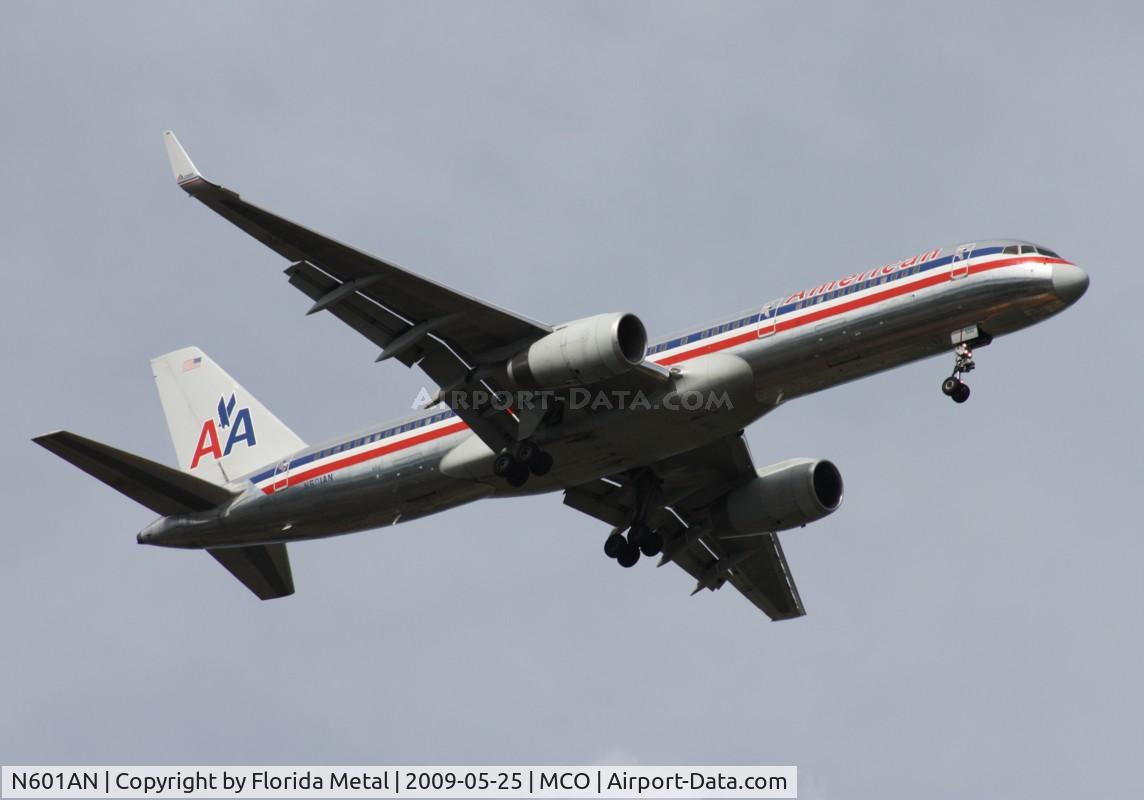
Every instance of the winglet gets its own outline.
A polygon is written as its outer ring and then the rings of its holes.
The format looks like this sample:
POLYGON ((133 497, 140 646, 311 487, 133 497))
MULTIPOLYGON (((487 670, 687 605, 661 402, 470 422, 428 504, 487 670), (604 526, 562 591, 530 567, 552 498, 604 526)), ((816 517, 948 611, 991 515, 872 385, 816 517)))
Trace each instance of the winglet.
POLYGON ((164 131, 164 140, 173 172, 178 185, 189 192, 193 184, 204 182, 203 178, 172 131, 164 131))

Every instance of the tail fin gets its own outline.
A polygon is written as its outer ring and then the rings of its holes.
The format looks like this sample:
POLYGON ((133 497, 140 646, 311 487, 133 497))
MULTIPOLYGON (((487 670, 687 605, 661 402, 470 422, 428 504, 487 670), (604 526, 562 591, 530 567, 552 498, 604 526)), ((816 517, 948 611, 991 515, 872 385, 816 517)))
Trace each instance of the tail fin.
POLYGON ((305 443, 219 366, 197 347, 188 347, 153 359, 151 363, 161 401, 181 469, 204 480, 221 485, 284 458, 304 447, 305 443))

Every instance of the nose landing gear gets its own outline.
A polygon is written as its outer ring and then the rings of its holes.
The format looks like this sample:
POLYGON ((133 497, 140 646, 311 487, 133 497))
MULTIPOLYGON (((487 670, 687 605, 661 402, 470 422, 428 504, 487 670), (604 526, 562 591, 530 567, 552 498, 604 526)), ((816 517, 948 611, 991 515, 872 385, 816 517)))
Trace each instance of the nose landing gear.
POLYGON ((964 403, 970 397, 970 387, 961 380, 962 375, 973 370, 975 366, 972 350, 967 343, 962 343, 955 348, 955 365, 952 375, 943 381, 941 387, 943 394, 950 397, 957 403, 964 403))

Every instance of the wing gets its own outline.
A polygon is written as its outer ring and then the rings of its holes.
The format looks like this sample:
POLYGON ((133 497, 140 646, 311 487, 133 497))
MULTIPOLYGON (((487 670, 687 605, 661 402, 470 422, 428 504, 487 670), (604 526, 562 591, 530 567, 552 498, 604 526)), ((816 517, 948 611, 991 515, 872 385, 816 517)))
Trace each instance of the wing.
POLYGON ((674 562, 698 581, 693 594, 703 589, 715 591, 728 582, 773 620, 789 619, 806 614, 776 533, 742 536, 719 530, 712 522, 710 507, 715 500, 756 473, 746 442, 740 433, 639 470, 587 483, 565 491, 565 504, 597 518, 622 531, 636 520, 642 501, 645 522, 664 537, 664 550, 659 565, 674 562))
POLYGON ((451 399, 453 410, 495 451, 516 439, 517 418, 496 408, 490 395, 498 388, 490 382, 490 364, 500 364, 535 340, 551 332, 551 327, 528 319, 409 272, 400 267, 333 240, 243 200, 237 193, 206 180, 196 168, 171 131, 165 132, 165 142, 177 182, 187 193, 293 263, 286 271, 290 283, 315 300, 308 314, 326 310, 383 349, 378 361, 394 358, 408 366, 418 365, 442 388, 442 396, 451 399))

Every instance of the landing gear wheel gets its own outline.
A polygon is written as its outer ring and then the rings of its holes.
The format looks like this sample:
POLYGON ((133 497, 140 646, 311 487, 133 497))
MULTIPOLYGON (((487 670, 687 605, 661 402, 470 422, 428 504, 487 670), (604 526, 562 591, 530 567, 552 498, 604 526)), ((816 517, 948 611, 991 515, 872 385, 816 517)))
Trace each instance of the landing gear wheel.
POLYGON ((635 565, 638 561, 640 557, 640 551, 639 547, 629 542, 625 542, 623 547, 617 557, 617 561, 622 567, 629 568, 635 565))
POLYGON ((546 453, 534 442, 526 440, 516 444, 511 451, 506 451, 514 460, 517 464, 521 465, 530 473, 539 476, 547 474, 553 466, 553 458, 550 454, 546 453))
POLYGON ((653 557, 657 555, 661 552, 663 544, 663 538, 659 533, 650 531, 640 539, 638 546, 643 555, 649 557, 653 557))
POLYGON ((552 468, 554 460, 551 454, 538 450, 535 456, 528 462, 529 468, 534 475, 541 476, 546 475, 552 468))
POLYGON ((636 522, 630 529, 627 535, 627 540, 638 547, 651 532, 642 522, 636 522))
POLYGON ((530 465, 540 453, 540 448, 533 442, 528 440, 517 443, 515 450, 515 457, 521 463, 530 465))
POLYGON ((507 478, 513 473, 518 463, 511 453, 505 451, 498 454, 495 458, 493 464, 493 471, 496 476, 507 478))
MULTIPOLYGON (((970 397, 970 389, 961 379, 962 375, 975 369, 976 365, 974 359, 973 353, 968 343, 963 342, 954 349, 955 363, 952 375, 943 381, 941 387, 943 394, 950 397, 958 404, 964 403, 970 397)), ((992 337, 986 336, 983 340, 983 344, 988 344, 992 337)))
POLYGON ((529 477, 529 470, 523 465, 515 463, 513 469, 505 477, 509 485, 515 488, 519 488, 525 484, 529 477))
POLYGON ((610 558, 618 558, 623 551, 627 544, 625 539, 621 533, 613 533, 607 537, 604 546, 604 552, 610 558))

